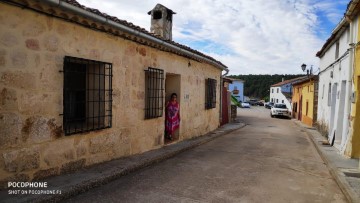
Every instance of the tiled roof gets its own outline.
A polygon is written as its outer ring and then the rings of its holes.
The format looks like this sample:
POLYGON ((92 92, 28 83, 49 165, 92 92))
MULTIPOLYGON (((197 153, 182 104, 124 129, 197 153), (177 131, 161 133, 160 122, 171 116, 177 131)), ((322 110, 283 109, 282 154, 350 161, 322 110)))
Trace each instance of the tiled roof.
POLYGON ((294 78, 292 79, 283 81, 272 85, 271 87, 276 87, 281 86, 285 84, 291 83, 291 84, 298 81, 299 80, 306 78, 308 76, 304 76, 302 77, 294 78))
POLYGON ((314 75, 307 77, 299 80, 293 83, 293 85, 296 85, 301 84, 307 82, 311 80, 317 80, 318 79, 318 75, 314 75))
POLYGON ((135 25, 132 23, 116 18, 118 17, 108 15, 108 14, 101 12, 97 9, 91 8, 85 7, 87 6, 82 5, 75 0, 61 0, 67 3, 77 7, 108 19, 120 24, 121 24, 134 29, 145 34, 150 35, 153 37, 157 38, 168 43, 191 52, 195 54, 209 59, 217 63, 222 66, 228 68, 225 65, 211 57, 200 52, 189 47, 175 42, 170 40, 166 40, 159 36, 149 32, 145 29, 135 25))

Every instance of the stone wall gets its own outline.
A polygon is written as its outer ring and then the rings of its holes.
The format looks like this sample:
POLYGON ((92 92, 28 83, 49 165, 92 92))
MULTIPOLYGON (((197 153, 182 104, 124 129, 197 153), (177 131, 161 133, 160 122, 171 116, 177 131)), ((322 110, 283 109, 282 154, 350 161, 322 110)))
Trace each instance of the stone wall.
POLYGON ((138 44, 128 40, 35 12, 0 3, 0 138, 0 183, 2 187, 8 180, 25 181, 34 180, 72 171, 82 167, 159 148, 164 145, 164 117, 154 119, 144 120, 145 95, 145 70, 149 67, 164 69, 165 73, 173 73, 181 76, 181 95, 187 95, 187 100, 181 100, 181 113, 180 140, 200 136, 219 127, 219 91, 217 91, 217 104, 215 109, 205 110, 205 78, 215 78, 219 89, 221 71, 206 63, 202 63, 191 60, 191 66, 188 66, 190 59, 138 44), (63 132, 63 94, 63 61, 65 56, 70 56, 113 63, 113 105, 112 128, 67 136, 63 132))

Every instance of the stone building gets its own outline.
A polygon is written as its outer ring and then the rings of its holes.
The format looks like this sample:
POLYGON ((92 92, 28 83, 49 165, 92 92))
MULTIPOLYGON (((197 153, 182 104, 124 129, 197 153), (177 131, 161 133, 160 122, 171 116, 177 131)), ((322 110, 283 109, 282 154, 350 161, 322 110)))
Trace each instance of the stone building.
POLYGON ((110 160, 140 153, 164 146, 164 106, 171 93, 177 93, 181 108, 181 121, 177 136, 177 141, 193 138, 207 133, 217 128, 220 123, 221 107, 221 83, 222 71, 228 71, 227 67, 218 61, 193 49, 163 38, 125 21, 83 6, 73 0, 56 1, 14 0, 0 3, 0 144, 0 181, 2 185, 8 181, 27 181, 40 179, 110 160))

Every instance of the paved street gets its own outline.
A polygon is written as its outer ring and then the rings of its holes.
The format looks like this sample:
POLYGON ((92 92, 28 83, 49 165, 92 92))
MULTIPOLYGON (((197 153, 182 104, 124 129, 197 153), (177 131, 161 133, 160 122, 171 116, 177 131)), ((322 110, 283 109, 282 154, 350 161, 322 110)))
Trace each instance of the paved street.
POLYGON ((262 107, 253 107, 249 109, 238 109, 239 119, 249 125, 226 135, 160 163, 125 176, 108 184, 67 200, 67 202, 345 202, 345 198, 335 182, 309 139, 302 129, 296 125, 291 120, 285 119, 270 118, 269 110, 262 107))

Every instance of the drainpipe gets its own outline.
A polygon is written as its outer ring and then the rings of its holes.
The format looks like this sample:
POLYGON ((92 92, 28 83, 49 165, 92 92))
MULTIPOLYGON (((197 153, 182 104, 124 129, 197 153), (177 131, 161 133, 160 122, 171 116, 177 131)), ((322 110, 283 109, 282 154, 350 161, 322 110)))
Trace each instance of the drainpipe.
POLYGON ((216 62, 210 59, 200 55, 198 55, 187 50, 179 47, 148 34, 143 33, 137 30, 118 23, 106 18, 80 8, 60 0, 43 0, 43 2, 62 9, 76 14, 89 19, 93 20, 102 24, 109 25, 129 34, 130 34, 160 45, 180 53, 197 59, 201 61, 204 61, 215 66, 220 69, 228 72, 228 68, 224 65, 216 62))

